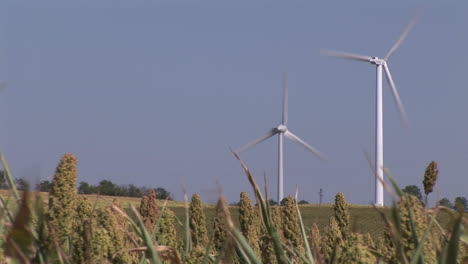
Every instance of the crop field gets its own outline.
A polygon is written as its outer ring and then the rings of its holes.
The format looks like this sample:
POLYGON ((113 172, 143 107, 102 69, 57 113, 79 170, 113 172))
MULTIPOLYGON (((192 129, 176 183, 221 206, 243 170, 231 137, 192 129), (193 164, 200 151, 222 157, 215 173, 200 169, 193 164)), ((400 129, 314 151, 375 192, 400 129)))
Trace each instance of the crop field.
MULTIPOLYGON (((382 217, 377 210, 371 206, 361 205, 349 205, 350 215, 350 227, 351 231, 359 233, 370 233, 372 237, 379 237, 383 236, 384 224, 382 217)), ((304 224, 306 228, 310 228, 314 223, 318 226, 320 230, 324 230, 333 214, 333 204, 311 204, 299 206, 304 224)), ((137 208, 140 206, 141 198, 108 196, 102 195, 86 195, 82 194, 78 196, 86 197, 90 200, 94 207, 99 208, 109 207, 115 199, 123 207, 129 213, 131 204, 137 208)), ((185 203, 180 201, 167 201, 167 207, 174 211, 178 224, 176 225, 178 237, 182 237, 184 230, 183 230, 185 219, 185 203)), ((211 235, 215 212, 215 205, 211 204, 204 204, 203 207, 207 222, 208 231, 211 235)), ((229 206, 230 212, 235 225, 239 228, 239 210, 238 206, 229 206)), ((447 214, 439 214, 438 221, 445 226, 450 224, 450 220, 447 214)), ((11 193, 10 191, 0 190, 0 195, 3 199, 7 200, 11 193)), ((40 191, 39 196, 46 204, 48 200, 48 193, 40 191)), ((389 208, 386 207, 378 209, 389 217, 390 212, 389 208)), ((160 200, 158 205, 162 206, 165 201, 160 200)))
MULTIPOLYGON (((381 236, 384 224, 382 218, 372 206, 354 205, 350 205, 351 225, 351 230, 361 233, 369 232, 373 235, 381 236)), ((333 214, 333 204, 325 204, 321 206, 312 204, 310 205, 299 205, 305 226, 309 227, 315 222, 321 230, 328 224, 328 220, 333 214)), ((100 195, 80 195, 88 198, 95 207, 102 208, 111 205, 114 200, 118 201, 122 207, 128 211, 130 204, 138 208, 140 204, 141 198, 108 196, 100 195)), ((177 218, 182 225, 178 225, 178 233, 182 233, 182 226, 185 220, 185 211, 184 202, 176 201, 168 201, 167 207, 173 210, 177 218)), ((213 221, 215 213, 215 206, 211 204, 204 204, 204 211, 207 221, 208 230, 211 231, 209 227, 213 226, 213 221)), ((238 226, 238 222, 239 214, 237 206, 230 206, 230 212, 235 224, 238 226)), ((48 193, 40 191, 39 196, 44 202, 48 202, 48 193)), ((0 195, 4 198, 9 197, 10 191, 1 190, 0 195)), ((388 209, 383 207, 382 211, 388 214, 388 209)), ((159 201, 161 207, 165 201, 159 201)))

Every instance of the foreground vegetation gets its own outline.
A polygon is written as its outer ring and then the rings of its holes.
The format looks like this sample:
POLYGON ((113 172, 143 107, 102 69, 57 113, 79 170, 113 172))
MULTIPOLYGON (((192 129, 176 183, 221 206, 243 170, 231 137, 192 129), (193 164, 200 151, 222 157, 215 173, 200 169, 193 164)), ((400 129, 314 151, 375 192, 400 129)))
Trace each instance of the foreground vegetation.
POLYGON ((63 156, 56 170, 49 195, 17 191, 5 160, 1 158, 11 189, 10 195, 1 197, 0 231, 1 241, 0 262, 6 263, 234 263, 464 263, 468 261, 468 235, 466 231, 467 219, 461 208, 459 212, 441 206, 428 210, 420 200, 414 196, 403 193, 392 180, 394 192, 388 188, 394 198, 393 206, 387 209, 349 207, 343 193, 337 193, 334 206, 299 206, 294 198, 288 197, 282 207, 270 206, 247 167, 241 163, 253 188, 258 206, 254 206, 247 194, 242 192, 239 207, 229 207, 221 194, 217 206, 205 207, 198 195, 194 195, 189 203, 187 195, 183 203, 157 201, 155 191, 141 199, 124 201, 112 200, 108 197, 95 196, 93 201, 89 196, 77 195, 77 160, 72 154, 63 156), (371 223, 375 223, 375 231, 370 230, 371 223))

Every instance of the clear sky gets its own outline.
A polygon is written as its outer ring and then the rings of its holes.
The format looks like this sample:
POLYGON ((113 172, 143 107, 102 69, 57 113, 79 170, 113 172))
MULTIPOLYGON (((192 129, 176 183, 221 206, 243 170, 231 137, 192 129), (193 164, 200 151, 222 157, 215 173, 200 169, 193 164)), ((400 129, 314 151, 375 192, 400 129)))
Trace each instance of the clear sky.
MULTIPOLYGON (((292 194, 298 184, 301 198, 318 203, 318 190, 324 188, 325 202, 332 202, 336 192, 342 191, 351 203, 370 204, 374 195, 374 179, 363 153, 363 148, 374 156, 375 68, 368 64, 319 56, 320 47, 384 57, 420 5, 418 1, 395 4, 360 1, 356 4, 334 4, 320 5, 302 1, 195 1, 81 1, 44 1, 3 1, 0 5, 0 79, 8 81, 8 87, 0 93, 0 145, 16 177, 26 177, 33 181, 50 179, 62 153, 71 152, 79 158, 79 180, 95 183, 105 178, 117 183, 164 187, 181 199, 181 183, 185 182, 190 193, 200 193, 205 201, 216 201, 216 182, 220 183, 230 201, 237 200, 240 191, 252 191, 241 169, 228 147, 237 148, 278 125, 281 118, 281 72, 289 72, 289 128, 297 135, 319 149, 330 158, 323 162, 293 142, 285 141, 285 194, 292 194)), ((425 167, 432 159, 439 162, 438 190, 441 197, 468 196, 468 112, 466 79, 468 54, 468 4, 462 1, 448 4, 426 4, 422 16, 400 48, 388 62, 411 123, 410 129, 401 125, 388 86, 384 86, 385 165, 391 170, 401 185, 417 184, 420 188, 425 167)), ((271 194, 276 194, 277 139, 273 138, 241 155, 261 182, 266 172, 271 194)))

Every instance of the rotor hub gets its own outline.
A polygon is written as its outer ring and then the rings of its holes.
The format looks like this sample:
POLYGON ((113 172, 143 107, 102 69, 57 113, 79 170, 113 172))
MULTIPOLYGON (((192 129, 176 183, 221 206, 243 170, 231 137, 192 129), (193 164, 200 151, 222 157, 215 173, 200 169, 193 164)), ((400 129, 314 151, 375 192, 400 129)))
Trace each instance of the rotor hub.
POLYGON ((281 125, 278 126, 277 129, 279 132, 284 133, 287 131, 287 127, 286 126, 281 124, 281 125))
POLYGON ((370 61, 372 64, 379 65, 383 65, 385 64, 385 60, 383 59, 381 59, 377 57, 372 57, 370 61))

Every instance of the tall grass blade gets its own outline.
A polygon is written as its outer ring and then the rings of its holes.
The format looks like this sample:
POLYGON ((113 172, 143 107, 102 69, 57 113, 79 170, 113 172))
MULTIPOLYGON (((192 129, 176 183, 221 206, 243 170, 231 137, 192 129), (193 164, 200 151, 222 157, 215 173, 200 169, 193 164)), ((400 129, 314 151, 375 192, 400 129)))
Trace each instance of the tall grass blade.
POLYGON ((32 220, 32 214, 31 210, 29 206, 30 196, 29 192, 25 191, 22 198, 20 202, 20 206, 16 215, 12 223, 13 225, 6 239, 7 243, 5 245, 5 254, 12 257, 22 259, 23 263, 25 260, 29 263, 29 258, 33 253, 33 247, 34 239, 29 230, 29 227, 32 220))
POLYGON ((8 202, 5 202, 3 198, 0 195, 0 201, 2 209, 2 217, 3 215, 4 211, 7 217, 10 222, 13 222, 13 217, 9 208, 8 207, 8 202))
POLYGON ((289 263, 289 261, 284 250, 281 243, 280 236, 273 223, 270 217, 270 213, 268 205, 268 201, 265 201, 259 187, 253 177, 250 171, 245 164, 235 152, 233 152, 234 156, 238 159, 245 172, 248 179, 254 190, 257 202, 261 209, 261 214, 263 222, 272 240, 276 255, 277 255, 278 264, 285 264, 289 263))
POLYGON ((247 264, 251 264, 250 260, 248 259, 247 255, 244 250, 240 247, 237 247, 237 249, 238 255, 240 259, 240 263, 247 264))
POLYGON ((435 221, 435 216, 434 214, 431 218, 431 220, 424 233, 415 251, 411 260, 410 264, 415 264, 419 262, 419 260, 423 260, 423 256, 422 253, 424 246, 426 240, 431 231, 433 225, 435 221))
POLYGON ((17 201, 20 200, 20 196, 17 190, 15 182, 13 177, 12 176, 9 166, 3 153, 1 151, 0 153, 0 157, 2 164, 3 167, 7 177, 6 176, 9 185, 12 190, 15 197, 17 201))
POLYGON ((396 192, 397 196, 398 195, 400 199, 404 194, 400 188, 399 187, 395 179, 389 169, 385 168, 384 167, 384 171, 387 176, 389 179, 391 183, 393 188, 396 192))
MULTIPOLYGON (((412 237, 414 240, 416 247, 419 248, 420 246, 420 242, 418 237, 416 225, 413 214, 413 211, 410 205, 410 203, 408 203, 407 206, 407 208, 410 220, 411 227, 412 237)), ((420 252, 417 256, 415 263, 422 264, 424 264, 423 256, 423 252, 420 252)), ((408 199, 410 198, 408 194, 408 199)))
POLYGON ((184 198, 185 216, 185 255, 188 256, 191 249, 191 234, 190 229, 189 208, 188 195, 186 190, 185 185, 182 185, 182 189, 184 194, 184 198))
POLYGON ((144 244, 147 248, 146 254, 147 258, 151 261, 152 264, 158 264, 162 263, 159 257, 152 239, 143 222, 136 208, 132 205, 131 204, 131 209, 135 215, 142 235, 142 239, 144 243, 144 244))
POLYGON ((311 250, 310 246, 308 242, 307 235, 304 226, 301 214, 298 203, 298 187, 296 187, 296 193, 295 198, 296 200, 295 205, 299 220, 300 227, 304 245, 308 261, 308 263, 312 264, 316 264, 315 263, 311 250))
MULTIPOLYGON (((237 244, 239 248, 241 248, 245 253, 247 258, 251 263, 256 264, 262 264, 255 252, 240 231, 235 227, 231 217, 227 203, 223 195, 220 195, 221 207, 223 216, 222 219, 224 219, 227 229, 229 235, 233 237, 237 244)), ((221 194, 221 186, 218 186, 221 194)))
POLYGON ((165 199, 165 201, 162 207, 159 215, 160 215, 157 220, 154 230, 152 232, 151 236, 155 241, 156 237, 157 231, 159 227, 162 216, 164 213, 166 209, 168 201, 168 199, 165 199))
POLYGON ((463 216, 464 212, 460 211, 459 216, 453 228, 450 240, 448 244, 447 255, 446 263, 456 263, 457 261, 458 256, 459 252, 459 247, 461 232, 463 227, 462 226, 463 216))
POLYGON ((240 231, 233 227, 232 230, 231 230, 238 243, 246 254, 246 257, 247 255, 249 261, 254 264, 261 264, 261 262, 258 258, 254 251, 250 246, 249 244, 240 231))
POLYGON ((206 248, 202 263, 208 263, 208 261, 210 257, 210 253, 212 245, 212 243, 214 235, 213 234, 210 240, 210 243, 208 243, 207 248, 206 248))

